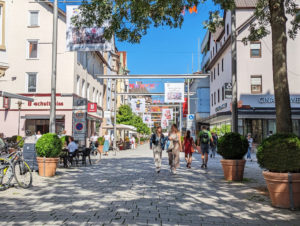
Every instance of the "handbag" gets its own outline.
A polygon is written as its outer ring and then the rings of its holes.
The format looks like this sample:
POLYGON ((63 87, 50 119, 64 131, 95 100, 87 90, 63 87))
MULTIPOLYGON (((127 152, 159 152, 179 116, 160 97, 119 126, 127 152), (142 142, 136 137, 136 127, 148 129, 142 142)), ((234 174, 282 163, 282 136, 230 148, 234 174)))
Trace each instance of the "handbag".
POLYGON ((170 151, 172 151, 173 147, 174 149, 174 145, 173 141, 170 141, 169 145, 167 150, 170 151))

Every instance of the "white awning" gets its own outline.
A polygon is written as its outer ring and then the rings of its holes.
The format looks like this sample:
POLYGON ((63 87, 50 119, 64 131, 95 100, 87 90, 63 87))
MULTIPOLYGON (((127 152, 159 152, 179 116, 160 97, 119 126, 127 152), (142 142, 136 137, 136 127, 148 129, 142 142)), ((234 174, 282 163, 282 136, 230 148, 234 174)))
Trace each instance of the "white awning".
MULTIPOLYGON (((121 124, 117 124, 116 128, 118 129, 116 130, 124 130, 136 132, 136 128, 133 126, 121 124)), ((113 125, 108 125, 106 126, 101 127, 104 129, 114 129, 113 125)))

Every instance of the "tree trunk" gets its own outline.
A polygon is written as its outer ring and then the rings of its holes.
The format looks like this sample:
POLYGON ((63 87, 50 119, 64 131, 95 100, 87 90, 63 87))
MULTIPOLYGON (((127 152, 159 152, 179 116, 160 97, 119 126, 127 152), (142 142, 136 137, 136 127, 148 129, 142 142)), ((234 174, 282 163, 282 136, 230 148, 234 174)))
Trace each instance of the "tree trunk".
POLYGON ((291 109, 287 70, 287 49, 286 51, 287 43, 286 25, 287 19, 285 13, 284 0, 269 0, 269 4, 270 12, 271 16, 270 21, 272 33, 272 43, 273 65, 273 77, 275 98, 276 112, 276 119, 277 133, 292 133, 293 129, 292 128, 291 109))

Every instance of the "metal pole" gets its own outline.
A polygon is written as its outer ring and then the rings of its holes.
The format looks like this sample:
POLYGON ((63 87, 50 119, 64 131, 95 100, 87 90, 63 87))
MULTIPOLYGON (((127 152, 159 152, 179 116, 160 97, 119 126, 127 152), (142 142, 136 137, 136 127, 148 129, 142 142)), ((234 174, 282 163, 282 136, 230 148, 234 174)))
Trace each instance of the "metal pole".
POLYGON ((49 132, 51 133, 55 133, 56 131, 56 83, 57 63, 57 33, 58 13, 58 1, 54 0, 53 9, 53 31, 52 50, 52 65, 51 84, 51 100, 50 113, 49 132))
POLYGON ((179 113, 180 111, 180 117, 179 122, 180 126, 179 124, 180 130, 180 134, 182 134, 182 103, 180 103, 180 109, 179 113))
POLYGON ((115 152, 115 156, 116 154, 117 149, 116 146, 117 133, 116 124, 117 126, 116 122, 117 124, 116 116, 117 100, 117 81, 115 78, 114 93, 114 129, 113 127, 114 131, 114 136, 113 145, 113 149, 115 152))
POLYGON ((188 116, 190 113, 190 80, 188 79, 187 85, 188 85, 187 89, 188 101, 188 116))
POLYGON ((234 8, 231 12, 232 15, 231 20, 232 33, 231 40, 231 45, 232 51, 231 49, 232 57, 232 132, 238 132, 238 123, 237 96, 237 58, 236 51, 237 47, 236 34, 236 12, 234 8))
POLYGON ((18 101, 18 108, 19 112, 18 121, 18 136, 20 136, 20 117, 21 119, 20 114, 22 103, 21 101, 18 101))

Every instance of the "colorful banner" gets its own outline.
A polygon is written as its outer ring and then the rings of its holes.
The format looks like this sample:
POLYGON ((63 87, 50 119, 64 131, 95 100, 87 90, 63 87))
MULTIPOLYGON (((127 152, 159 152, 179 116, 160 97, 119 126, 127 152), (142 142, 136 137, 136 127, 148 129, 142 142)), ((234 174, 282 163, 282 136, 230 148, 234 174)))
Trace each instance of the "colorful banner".
POLYGON ((161 121, 161 125, 162 129, 167 129, 167 128, 169 125, 169 120, 167 118, 163 117, 162 117, 161 121))
POLYGON ((188 113, 188 98, 184 98, 184 102, 182 106, 183 117, 186 118, 186 117, 188 113))
POLYGON ((165 83, 165 103, 183 103, 184 101, 184 83, 165 83))
POLYGON ((140 88, 153 89, 154 89, 159 85, 157 84, 129 84, 129 88, 132 89, 138 88, 136 89, 140 88))
POLYGON ((74 15, 79 15, 80 13, 79 5, 66 5, 67 29, 66 35, 67 41, 67 51, 110 51, 113 49, 113 45, 112 41, 107 41, 104 37, 104 31, 106 27, 108 27, 109 22, 108 21, 104 23, 103 27, 91 27, 77 28, 72 24, 71 19, 74 15))
POLYGON ((131 99, 131 108, 134 113, 144 113, 145 111, 145 99, 131 99))
POLYGON ((164 117, 168 120, 173 120, 173 109, 162 109, 162 117, 164 117))

